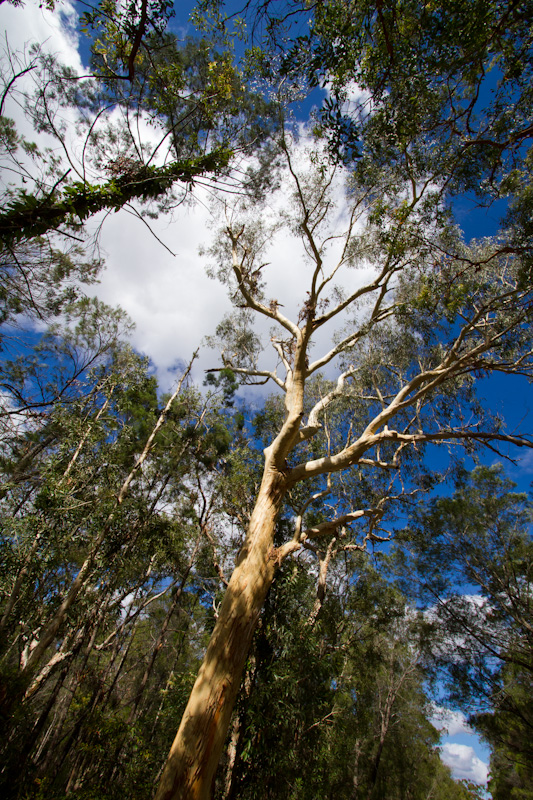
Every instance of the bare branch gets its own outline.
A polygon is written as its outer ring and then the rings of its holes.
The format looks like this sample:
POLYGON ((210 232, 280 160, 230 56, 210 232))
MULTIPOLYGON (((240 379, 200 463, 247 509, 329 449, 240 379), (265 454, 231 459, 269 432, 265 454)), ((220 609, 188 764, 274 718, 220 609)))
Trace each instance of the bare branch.
POLYGON ((246 285, 244 278, 243 262, 246 255, 246 249, 241 245, 243 252, 243 256, 240 260, 238 250, 239 244, 239 240, 244 231, 244 227, 236 234, 228 225, 227 232, 231 240, 232 248, 233 271, 236 277, 239 290, 245 301, 248 307, 269 318, 277 322, 294 336, 297 340, 301 338, 301 334, 299 328, 279 311, 279 306, 267 306, 262 303, 253 296, 246 285))

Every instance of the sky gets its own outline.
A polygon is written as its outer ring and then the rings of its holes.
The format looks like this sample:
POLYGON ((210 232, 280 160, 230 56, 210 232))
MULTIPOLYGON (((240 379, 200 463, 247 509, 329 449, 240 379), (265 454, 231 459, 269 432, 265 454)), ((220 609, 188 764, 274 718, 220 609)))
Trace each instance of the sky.
MULTIPOLYGON (((90 223, 94 230, 99 229, 99 248, 107 266, 95 291, 98 297, 111 305, 119 304, 136 323, 131 342, 135 348, 149 356, 163 389, 170 389, 179 371, 206 337, 214 335, 217 324, 231 308, 225 287, 205 274, 208 259, 198 252, 213 236, 213 220, 207 192, 199 191, 197 204, 179 207, 172 217, 164 216, 149 222, 155 237, 140 219, 124 211, 101 216, 90 223)), ((54 14, 28 0, 22 9, 3 3, 0 11, 7 41, 12 50, 22 49, 30 42, 39 42, 82 75, 83 69, 74 8, 68 3, 62 3, 54 14)), ((468 728, 463 714, 442 710, 436 710, 435 724, 445 731, 442 748, 442 758, 453 770, 455 776, 486 784, 488 752, 468 728)), ((301 303, 302 259, 293 242, 286 238, 280 240, 270 258, 268 273, 275 296, 283 296, 287 308, 295 308, 299 297, 301 303)), ((490 386, 490 396, 503 406, 512 401, 515 416, 522 419, 529 411, 532 394, 525 391, 522 381, 509 398, 508 386, 490 386)), ((205 369, 216 365, 216 356, 204 348, 193 371, 196 380, 201 382, 205 369)), ((470 208, 467 198, 458 212, 465 218, 471 213, 471 222, 481 233, 486 221, 470 208)), ((533 479, 533 455, 529 454, 515 471, 522 481, 533 479)), ((147 127, 141 134, 149 138, 153 133, 147 127)))
POLYGON ((441 748, 441 758, 452 770, 454 777, 485 785, 487 781, 489 751, 473 733, 464 714, 458 711, 436 706, 432 720, 432 724, 438 729, 442 731, 443 738, 441 748))

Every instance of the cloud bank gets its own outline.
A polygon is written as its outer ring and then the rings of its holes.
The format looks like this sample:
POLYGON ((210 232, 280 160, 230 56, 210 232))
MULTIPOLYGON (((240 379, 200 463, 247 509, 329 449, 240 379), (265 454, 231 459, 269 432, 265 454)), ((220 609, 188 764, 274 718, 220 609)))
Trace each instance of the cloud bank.
POLYGON ((488 778, 488 766, 476 755, 473 746, 449 742, 441 745, 441 757, 443 762, 452 769, 453 776, 457 779, 466 779, 478 784, 486 785, 488 778))

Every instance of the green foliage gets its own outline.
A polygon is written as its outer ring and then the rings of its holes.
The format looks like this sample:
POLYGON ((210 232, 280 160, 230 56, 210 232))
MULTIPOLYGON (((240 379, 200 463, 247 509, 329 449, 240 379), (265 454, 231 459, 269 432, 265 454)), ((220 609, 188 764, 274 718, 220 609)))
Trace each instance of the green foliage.
POLYGON ((147 373, 148 364, 119 339, 125 326, 122 313, 85 298, 65 307, 64 325, 53 325, 26 355, 4 364, 4 384, 14 399, 41 410, 28 428, 4 428, 4 445, 0 462, 0 626, 2 634, 0 657, 3 773, 1 790, 8 798, 63 796, 71 776, 80 797, 145 797, 160 767, 160 754, 171 741, 176 714, 180 714, 191 686, 211 618, 204 605, 221 582, 216 568, 219 506, 217 474, 222 457, 229 455, 233 423, 226 402, 232 394, 230 375, 207 397, 182 385, 147 451, 148 443, 162 412, 155 378, 147 373), (28 670, 25 663, 84 569, 85 579, 39 660, 28 670))
POLYGON ((4 187, 3 208, 0 218, 0 237, 6 247, 64 228, 79 229, 85 220, 102 210, 119 210, 129 202, 151 203, 151 211, 172 202, 172 188, 180 183, 186 192, 200 175, 216 178, 227 171, 235 148, 243 149, 258 142, 272 126, 272 106, 247 85, 235 63, 232 40, 215 30, 182 42, 167 29, 175 10, 168 0, 130 2, 126 7, 111 0, 105 0, 82 15, 82 27, 91 47, 93 77, 83 79, 34 44, 27 57, 7 50, 4 54, 1 79, 5 89, 1 106, 13 95, 17 97, 17 80, 24 75, 32 76, 36 91, 25 90, 25 111, 36 132, 44 132, 60 143, 67 154, 65 161, 53 148, 43 150, 17 133, 14 122, 3 116, 0 129, 0 153, 11 182, 4 187), (69 144, 65 123, 58 111, 63 108, 76 115, 77 133, 84 138, 83 163, 79 165, 69 144), (137 140, 132 119, 142 117, 161 137, 155 148, 137 140), (32 169, 28 169, 20 149, 30 156, 32 169), (89 164, 96 179, 87 180, 89 164))
POLYGON ((0 333, 0 341, 8 339, 7 328, 12 326, 17 316, 22 315, 48 321, 59 315, 68 305, 74 305, 81 293, 80 284, 92 284, 102 264, 99 260, 89 258, 80 246, 61 249, 53 246, 45 239, 36 238, 17 247, 16 253, 8 246, 0 252, 0 325, 4 326, 0 333), (27 291, 30 284, 32 291, 27 291))
POLYGON ((239 385, 232 370, 228 368, 224 368, 215 375, 213 372, 209 372, 204 382, 204 385, 217 389, 222 390, 224 406, 232 407, 234 403, 234 396, 239 387, 239 385))
POLYGON ((470 191, 480 205, 488 207, 497 200, 507 199, 510 211, 500 225, 500 247, 521 257, 526 280, 531 268, 530 181, 533 50, 530 24, 532 4, 459 0, 448 4, 444 15, 440 4, 406 0, 376 4, 365 0, 352 4, 330 0, 308 10, 296 2, 291 13, 277 17, 274 3, 264 5, 273 25, 268 31, 281 51, 282 73, 296 84, 304 78, 308 87, 327 87, 327 95, 318 111, 315 132, 327 140, 332 157, 349 165, 357 184, 373 191, 380 204, 379 214, 385 225, 395 219, 401 208, 406 183, 420 187, 432 185, 433 201, 444 207, 454 197, 470 191), (295 24, 305 20, 309 30, 303 33, 295 24), (281 30, 276 29, 276 21, 282 20, 281 30))
MULTIPOLYGON (((0 295, 2 323, 28 312, 48 321, 63 313, 25 353, 7 356, 2 376, 7 418, 25 412, 26 427, 6 426, 2 453, 0 608, 4 644, 1 667, 12 724, 2 744, 7 766, 2 778, 8 797, 146 798, 183 709, 261 481, 261 453, 282 431, 287 448, 270 466, 287 497, 271 542, 278 547, 302 529, 300 555, 282 566, 262 612, 232 729, 235 760, 227 759, 226 798, 419 800, 474 797, 475 789, 455 783, 439 759, 427 692, 431 666, 445 670, 454 699, 489 703, 473 720, 492 745, 494 797, 528 797, 531 773, 526 731, 531 728, 530 506, 492 469, 462 479, 455 496, 420 506, 397 557, 381 558, 398 572, 418 569, 423 586, 417 599, 444 599, 430 622, 407 606, 411 574, 400 586, 378 572, 360 550, 386 541, 394 515, 437 480, 424 463, 424 446, 434 440, 493 441, 502 430, 475 398, 475 377, 494 370, 531 372, 531 298, 527 288, 530 250, 531 29, 524 24, 532 5, 456 0, 445 11, 435 2, 288 4, 278 13, 268 1, 261 8, 274 46, 303 10, 311 33, 293 39, 280 58, 256 49, 245 58, 249 77, 275 80, 280 96, 328 82, 329 94, 317 116, 316 134, 326 139, 332 160, 317 146, 300 172, 286 137, 260 150, 241 205, 245 223, 212 248, 216 273, 228 282, 240 309, 216 329, 225 368, 208 374, 206 396, 185 386, 166 414, 147 365, 119 340, 127 323, 121 313, 79 296, 76 280, 93 278, 99 266, 49 247, 39 236, 81 227, 92 214, 138 200, 162 209, 177 181, 187 188, 201 175, 227 172, 235 148, 247 153, 280 123, 271 104, 236 65, 228 23, 218 3, 202 3, 202 35, 181 43, 167 28, 173 9, 169 2, 104 2, 83 16, 92 44, 93 81, 83 80, 35 50, 28 71, 36 72, 37 90, 28 107, 35 129, 63 142, 64 130, 53 109, 76 108, 85 134, 84 163, 73 179, 55 154, 24 140, 3 116, 0 128, 1 156, 22 175, 20 153, 40 167, 28 186, 7 185, 0 227, 4 245, 0 295), (255 310, 274 321, 282 302, 267 296, 263 254, 281 227, 302 241, 304 262, 316 271, 294 324, 281 319, 282 338, 273 338, 289 398, 297 381, 308 385, 292 431, 284 427, 295 409, 272 397, 249 424, 248 411, 233 412, 238 382, 265 383, 273 374, 258 367, 263 345, 250 324, 255 310), (475 190, 483 203, 512 198, 500 237, 467 245, 453 223, 449 198, 475 190), (326 271, 337 220, 330 221, 341 163, 351 171, 347 193, 353 211, 340 265, 326 271), (331 355, 313 370, 300 342, 310 342, 331 313, 344 315, 331 355), (380 275, 365 296, 331 287, 338 270, 373 266, 380 275), (287 192, 276 171, 282 156, 295 183, 287 207, 269 223, 259 213, 287 192), (379 428, 383 439, 338 467, 331 459, 379 428), (153 151, 135 137, 134 117, 148 119, 161 140, 153 151), (481 587, 489 602, 477 605, 457 592, 464 581, 481 587), (339 355, 345 387, 319 374, 339 355), (38 279, 39 297, 28 300, 16 272, 38 279), (328 555, 338 559, 329 566, 328 587, 312 580, 328 555), (327 464, 304 484, 305 466, 327 464), (310 536, 337 515, 346 519, 310 536), (320 425, 304 426, 320 407, 320 425), (350 109, 354 80, 362 92, 350 109), (83 178, 89 165, 97 176, 90 184, 83 178), (449 634, 463 635, 452 649, 449 634)), ((24 70, 12 60, 3 80, 6 94, 24 70)))
POLYGON ((533 664, 533 643, 531 635, 531 581, 533 566, 533 544, 531 538, 532 505, 527 496, 513 491, 514 485, 499 467, 479 467, 472 474, 460 473, 454 496, 436 499, 422 506, 399 543, 397 556, 411 573, 418 570, 420 598, 431 605, 433 622, 442 642, 436 648, 437 663, 447 676, 448 689, 453 700, 464 707, 468 704, 477 711, 469 719, 491 746, 491 789, 494 798, 527 797, 531 782, 533 754, 529 745, 529 732, 533 723, 531 700, 533 664))
POLYGON ((513 663, 504 666, 501 671, 494 695, 494 706, 492 712, 478 713, 471 719, 475 727, 491 747, 490 774, 489 787, 493 800, 515 799, 528 800, 533 796, 533 749, 529 735, 533 718, 533 664, 531 660, 525 669, 513 663))
POLYGON ((429 795, 447 800, 475 796, 453 781, 435 751, 439 736, 426 718, 431 710, 423 689, 424 671, 416 651, 417 618, 407 619, 404 598, 382 579, 363 556, 357 563, 358 578, 345 576, 337 569, 325 602, 316 620, 311 614, 314 593, 308 570, 296 562, 286 564, 277 577, 266 603, 249 662, 236 713, 232 737, 236 757, 227 798, 286 798, 304 800, 315 798, 425 798, 429 795))

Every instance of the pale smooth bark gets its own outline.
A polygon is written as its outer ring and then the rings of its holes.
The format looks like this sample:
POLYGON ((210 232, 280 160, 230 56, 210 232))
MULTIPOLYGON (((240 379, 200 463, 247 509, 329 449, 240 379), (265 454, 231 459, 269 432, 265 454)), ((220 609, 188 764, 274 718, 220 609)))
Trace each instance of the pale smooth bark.
POLYGON ((160 780, 155 800, 206 800, 210 798, 212 785, 224 743, 256 624, 267 593, 273 581, 280 555, 272 545, 276 520, 284 494, 284 477, 271 466, 266 471, 251 520, 247 538, 227 588, 205 656, 160 780))
POLYGON ((312 328, 310 320, 301 329, 276 309, 267 308, 250 295, 238 250, 239 236, 229 231, 233 252, 233 266, 240 290, 248 305, 280 323, 295 338, 294 361, 292 368, 286 361, 287 379, 284 384, 286 417, 279 432, 270 446, 264 450, 265 462, 262 480, 244 544, 237 558, 236 565, 226 590, 209 644, 158 785, 155 800, 209 800, 248 654, 259 615, 277 569, 287 555, 301 547, 299 536, 276 549, 273 545, 277 519, 289 485, 286 472, 286 458, 299 440, 304 403, 304 390, 307 371, 306 355, 312 328))
POLYGON ((11 592, 6 604, 4 613, 0 621, 0 632, 2 632, 7 623, 15 605, 18 600, 25 579, 30 569, 34 557, 38 549, 41 537, 41 533, 37 532, 32 545, 25 558, 22 566, 16 578, 11 592))

